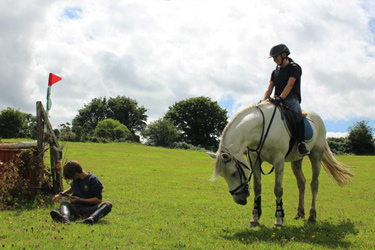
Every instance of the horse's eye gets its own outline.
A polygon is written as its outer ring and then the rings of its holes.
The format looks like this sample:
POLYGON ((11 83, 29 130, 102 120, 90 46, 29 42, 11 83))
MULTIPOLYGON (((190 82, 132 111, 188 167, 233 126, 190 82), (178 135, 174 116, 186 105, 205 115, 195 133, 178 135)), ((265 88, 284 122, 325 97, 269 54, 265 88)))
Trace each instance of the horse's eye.
POLYGON ((231 159, 230 155, 226 153, 222 153, 221 156, 222 159, 226 162, 230 160, 231 159))

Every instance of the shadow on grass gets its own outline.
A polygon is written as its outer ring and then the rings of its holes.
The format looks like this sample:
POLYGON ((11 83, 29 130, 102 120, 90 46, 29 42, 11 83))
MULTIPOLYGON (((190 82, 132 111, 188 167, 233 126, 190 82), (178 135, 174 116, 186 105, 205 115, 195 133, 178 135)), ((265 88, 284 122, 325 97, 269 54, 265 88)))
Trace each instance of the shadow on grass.
POLYGON ((224 235, 223 238, 234 241, 238 241, 245 245, 249 244, 262 242, 265 243, 278 243, 282 245, 294 242, 313 244, 333 248, 339 247, 344 248, 350 248, 353 244, 350 242, 345 240, 346 235, 352 234, 356 234, 359 232, 355 228, 353 223, 349 220, 347 221, 342 221, 337 224, 334 224, 326 221, 313 224, 306 222, 304 226, 285 226, 281 228, 270 228, 263 226, 256 228, 248 228, 233 235, 224 235))

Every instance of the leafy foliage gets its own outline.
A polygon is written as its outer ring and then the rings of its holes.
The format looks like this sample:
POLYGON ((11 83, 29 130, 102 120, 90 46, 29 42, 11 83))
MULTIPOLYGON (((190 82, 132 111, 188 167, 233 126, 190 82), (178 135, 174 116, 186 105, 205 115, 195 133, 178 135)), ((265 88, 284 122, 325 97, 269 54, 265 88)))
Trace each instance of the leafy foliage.
POLYGON ((45 204, 45 194, 52 193, 52 184, 51 175, 44 164, 44 163, 38 161, 37 152, 36 148, 29 150, 23 150, 14 162, 11 161, 7 163, 0 163, 0 210, 16 208, 29 204, 37 203, 39 206, 45 204))
POLYGON ((94 134, 95 138, 102 139, 107 139, 111 141, 115 141, 119 142, 121 141, 125 141, 132 137, 131 133, 127 127, 119 122, 119 121, 112 119, 104 119, 106 120, 99 121, 95 129, 94 134))
POLYGON ((360 155, 370 155, 375 154, 375 149, 374 142, 372 134, 373 130, 369 125, 368 127, 368 122, 367 122, 363 120, 362 121, 356 122, 354 126, 349 127, 349 137, 348 135, 349 144, 353 153, 360 155))
POLYGON ((132 140, 139 141, 139 138, 134 134, 143 130, 146 125, 147 115, 145 115, 147 110, 143 107, 138 107, 137 101, 124 96, 117 96, 119 97, 106 99, 107 98, 94 98, 89 104, 85 104, 83 109, 78 110, 78 114, 72 121, 73 126, 72 130, 76 135, 78 141, 87 141, 94 135, 94 131, 98 123, 103 120, 110 118, 117 120, 128 128, 133 135, 132 140))
POLYGON ((222 131, 227 123, 227 111, 219 106, 217 102, 211 101, 211 99, 207 97, 195 97, 197 98, 192 98, 175 103, 173 106, 169 107, 169 111, 166 113, 165 118, 172 120, 181 134, 182 141, 191 144, 209 149, 217 148, 220 135, 221 135, 222 131))
POLYGON ((142 132, 146 126, 147 116, 145 113, 147 112, 147 109, 142 106, 138 108, 138 104, 136 100, 122 96, 118 96, 115 98, 109 98, 108 102, 108 106, 109 110, 108 117, 118 121, 126 126, 134 136, 136 132, 142 132))
POLYGON ((27 114, 15 109, 9 107, 1 111, 0 118, 0 137, 5 138, 12 138, 27 137, 36 138, 36 118, 30 114, 27 114))
POLYGON ((76 141, 76 135, 72 130, 70 123, 66 122, 65 124, 61 124, 59 125, 60 129, 56 129, 54 130, 55 134, 58 138, 59 140, 64 141, 76 141))
POLYGON ((107 100, 104 96, 104 98, 94 98, 89 104, 85 104, 83 109, 78 110, 78 115, 73 119, 72 124, 73 126, 72 131, 76 134, 78 141, 86 141, 92 136, 97 125, 99 121, 106 119, 109 111, 108 108, 107 100))
POLYGON ((142 132, 142 135, 146 138, 149 145, 167 147, 171 147, 173 143, 174 143, 178 140, 179 136, 179 134, 174 124, 170 120, 166 119, 160 119, 153 122, 147 126, 146 130, 142 132))
POLYGON ((349 143, 348 138, 327 138, 327 141, 329 145, 332 152, 337 155, 346 154, 347 154, 351 153, 351 149, 349 143))

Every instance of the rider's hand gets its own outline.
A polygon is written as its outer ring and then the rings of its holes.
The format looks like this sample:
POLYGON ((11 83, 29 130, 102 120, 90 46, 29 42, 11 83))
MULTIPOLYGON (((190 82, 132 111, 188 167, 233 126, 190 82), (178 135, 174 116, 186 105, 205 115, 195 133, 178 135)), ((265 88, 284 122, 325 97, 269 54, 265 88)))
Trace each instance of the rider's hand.
POLYGON ((275 98, 271 101, 271 102, 276 105, 278 105, 284 101, 284 98, 283 98, 279 96, 275 98))

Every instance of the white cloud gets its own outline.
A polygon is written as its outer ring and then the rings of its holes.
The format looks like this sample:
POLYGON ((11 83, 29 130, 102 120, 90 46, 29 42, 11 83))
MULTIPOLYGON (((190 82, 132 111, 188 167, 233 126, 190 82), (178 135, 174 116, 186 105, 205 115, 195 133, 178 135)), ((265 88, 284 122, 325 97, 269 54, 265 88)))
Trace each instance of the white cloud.
POLYGON ((326 137, 329 138, 343 138, 348 137, 349 134, 346 132, 327 132, 327 133, 326 137))
POLYGON ((52 87, 53 106, 50 113, 53 124, 70 122, 79 109, 96 97, 124 95, 135 99, 149 110, 147 114, 151 120, 161 117, 174 102, 195 96, 207 96, 217 101, 233 100, 231 114, 245 105, 256 103, 262 97, 274 65, 273 61, 267 59, 270 47, 281 42, 286 43, 292 51, 291 57, 303 67, 303 106, 319 113, 325 119, 347 120, 358 117, 375 118, 374 86, 375 50, 374 30, 370 28, 374 18, 374 4, 370 1, 300 1, 296 2, 274 1, 206 1, 190 0, 168 1, 155 0, 125 1, 41 1, 26 2, 19 0, 3 4, 0 13, 0 48, 5 54, 1 57, 0 82, 3 97, 0 101, 0 109, 10 106, 26 112, 35 113, 35 101, 45 100, 48 73, 52 72, 61 76, 63 80, 52 87))

